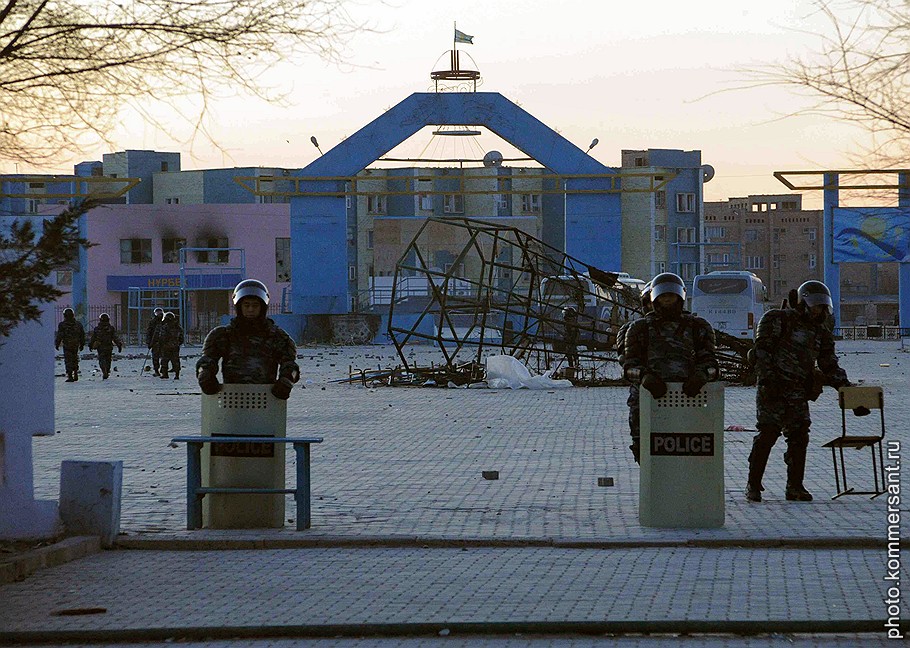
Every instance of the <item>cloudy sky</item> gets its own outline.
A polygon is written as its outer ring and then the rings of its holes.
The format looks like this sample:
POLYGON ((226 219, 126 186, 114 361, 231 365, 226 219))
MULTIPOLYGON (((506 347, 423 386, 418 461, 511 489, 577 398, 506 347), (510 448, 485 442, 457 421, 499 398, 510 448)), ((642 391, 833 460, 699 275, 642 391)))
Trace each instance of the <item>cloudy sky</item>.
MULTIPOLYGON (((849 156, 860 149, 863 135, 855 128, 816 117, 790 116, 808 103, 780 88, 736 89, 748 84, 742 68, 769 64, 813 50, 826 23, 806 0, 782 0, 713 2, 545 0, 390 0, 381 3, 363 0, 350 6, 349 15, 376 28, 355 36, 345 47, 346 66, 328 63, 315 57, 271 69, 267 82, 290 91, 290 106, 275 107, 246 98, 227 99, 215 105, 209 127, 223 150, 198 140, 193 145, 167 136, 126 116, 115 138, 120 148, 175 150, 183 153, 183 169, 235 166, 303 167, 319 155, 308 139, 315 134, 324 152, 412 93, 432 90, 429 72, 447 62, 442 56, 452 47, 453 25, 474 37, 474 44, 458 46, 474 60, 484 79, 480 90, 502 93, 585 150, 594 137, 600 144, 590 153, 607 165, 619 165, 621 149, 656 148, 701 149, 704 162, 714 166, 718 174, 706 187, 706 198, 713 201, 750 193, 785 193, 785 188, 770 175, 776 170, 854 167, 849 156)), ((457 137, 433 138, 427 128, 393 152, 402 156, 475 157, 495 147, 508 155, 508 147, 491 134, 471 143, 457 137)), ((98 148, 83 159, 98 159, 106 149, 98 148)))

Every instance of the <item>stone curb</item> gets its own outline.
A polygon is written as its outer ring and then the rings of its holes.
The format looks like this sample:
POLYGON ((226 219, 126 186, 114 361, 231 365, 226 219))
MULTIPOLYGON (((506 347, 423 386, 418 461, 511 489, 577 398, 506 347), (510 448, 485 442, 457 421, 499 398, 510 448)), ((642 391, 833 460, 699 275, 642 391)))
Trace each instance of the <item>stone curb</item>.
MULTIPOLYGON (((116 549, 135 550, 181 551, 256 550, 312 548, 540 548, 567 549, 616 549, 672 547, 679 548, 747 549, 767 548, 814 549, 875 549, 887 547, 887 539, 875 537, 748 539, 632 540, 567 540, 547 538, 513 539, 491 538, 382 536, 378 537, 318 536, 314 537, 198 537, 147 537, 119 538, 116 543, 116 549)), ((900 541, 901 548, 910 548, 910 539, 900 541)))
POLYGON ((528 634, 541 635, 676 635, 728 634, 733 635, 812 634, 816 635, 880 633, 884 620, 862 619, 834 620, 688 620, 587 621, 468 622, 395 623, 387 624, 318 624, 262 626, 208 627, 204 626, 93 630, 89 629, 0 632, 0 643, 9 644, 78 642, 99 643, 150 641, 211 641, 233 639, 347 637, 388 637, 498 635, 528 634))
POLYGON ((101 547, 101 539, 97 536, 74 536, 63 540, 47 547, 43 547, 6 558, 0 560, 0 586, 21 580, 38 570, 63 564, 100 551, 101 547))

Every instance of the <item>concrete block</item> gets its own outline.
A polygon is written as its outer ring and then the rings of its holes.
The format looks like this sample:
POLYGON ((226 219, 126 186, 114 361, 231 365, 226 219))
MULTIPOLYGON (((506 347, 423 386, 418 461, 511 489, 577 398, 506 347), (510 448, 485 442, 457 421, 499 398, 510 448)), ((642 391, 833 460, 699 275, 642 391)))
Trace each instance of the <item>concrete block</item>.
POLYGON ((104 547, 113 546, 119 532, 120 523, 123 461, 94 461, 73 460, 61 462, 60 515, 69 535, 96 535, 101 537, 101 542, 104 547))

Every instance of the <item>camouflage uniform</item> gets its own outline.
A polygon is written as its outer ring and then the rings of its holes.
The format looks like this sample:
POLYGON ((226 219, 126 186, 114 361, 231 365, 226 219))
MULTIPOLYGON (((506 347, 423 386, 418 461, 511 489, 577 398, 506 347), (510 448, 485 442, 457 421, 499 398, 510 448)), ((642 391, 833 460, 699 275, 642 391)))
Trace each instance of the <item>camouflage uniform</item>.
POLYGON ((72 382, 78 380, 79 351, 85 347, 85 332, 83 326, 73 316, 65 318, 59 325, 55 337, 55 348, 59 349, 63 344, 65 368, 67 375, 67 381, 72 382))
POLYGON ((163 320, 163 314, 160 316, 155 316, 148 322, 146 333, 146 341, 147 347, 151 352, 152 365, 155 375, 159 375, 161 359, 161 342, 159 337, 159 333, 163 320))
POLYGON ((578 367, 578 349, 579 331, 578 314, 576 310, 567 310, 563 316, 563 339, 566 362, 569 367, 578 367))
POLYGON ((200 383, 210 380, 217 380, 220 359, 224 383, 253 384, 274 384, 277 379, 296 383, 299 377, 299 368, 296 362, 296 346, 288 334, 270 319, 264 318, 249 320, 237 315, 227 326, 216 327, 206 336, 201 357, 197 363, 196 370, 200 383))
POLYGON ((174 317, 168 316, 162 322, 157 330, 158 343, 160 347, 160 378, 168 378, 169 364, 174 374, 174 380, 178 379, 181 367, 179 358, 180 348, 184 341, 184 332, 174 317))
POLYGON ((102 372, 103 379, 107 379, 110 373, 113 347, 118 346, 118 351, 122 351, 123 344, 114 327, 109 322, 101 321, 94 329, 89 344, 89 350, 97 350, 99 366, 102 372))
MULTIPOLYGON (((661 317, 657 312, 652 312, 631 323, 624 335, 623 368, 626 375, 637 375, 639 379, 633 381, 633 386, 637 388, 647 374, 655 374, 666 382, 682 382, 696 373, 701 373, 707 376, 717 376, 718 366, 715 353, 714 332, 710 324, 704 319, 685 312, 681 313, 678 318, 661 317)), ((639 417, 630 414, 630 431, 632 438, 632 451, 637 460, 640 441, 639 417)), ((635 389, 634 400, 631 389, 628 404, 638 414, 638 398, 640 391, 635 389)))
POLYGON ((833 334, 822 324, 814 322, 798 311, 790 308, 769 310, 759 322, 754 349, 757 380, 756 408, 758 433, 754 438, 749 460, 750 464, 749 483, 760 491, 760 483, 772 447, 783 432, 787 445, 785 460, 788 466, 788 484, 802 487, 805 459, 811 422, 808 401, 816 399, 821 391, 821 382, 836 388, 850 384, 846 373, 837 362, 833 334), (822 371, 816 375, 816 365, 822 371))
MULTIPOLYGON (((637 446, 640 435, 640 412, 639 408, 640 400, 640 389, 638 384, 631 382, 629 389, 629 395, 627 399, 627 406, 629 407, 628 422, 633 445, 637 446)), ((621 367, 624 362, 625 342, 628 331, 631 326, 636 320, 630 320, 621 326, 616 335, 616 348, 618 356, 618 361, 621 367)))

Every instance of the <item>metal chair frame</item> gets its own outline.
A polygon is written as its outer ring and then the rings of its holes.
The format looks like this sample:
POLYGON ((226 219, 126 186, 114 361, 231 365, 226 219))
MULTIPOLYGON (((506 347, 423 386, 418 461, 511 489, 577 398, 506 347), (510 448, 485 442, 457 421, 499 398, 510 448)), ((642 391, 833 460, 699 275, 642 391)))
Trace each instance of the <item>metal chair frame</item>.
POLYGON ((882 444, 885 434, 883 391, 881 387, 871 386, 843 387, 838 390, 838 401, 842 415, 842 435, 822 445, 831 449, 834 469, 837 493, 832 499, 836 499, 845 495, 872 495, 872 499, 886 492, 885 487, 886 481, 885 476, 882 444), (875 491, 858 491, 848 486, 844 458, 844 447, 860 450, 867 447, 871 450, 875 491), (878 409, 880 414, 881 435, 847 435, 846 412, 862 406, 872 410, 878 409), (876 445, 879 453, 876 458, 876 445))

